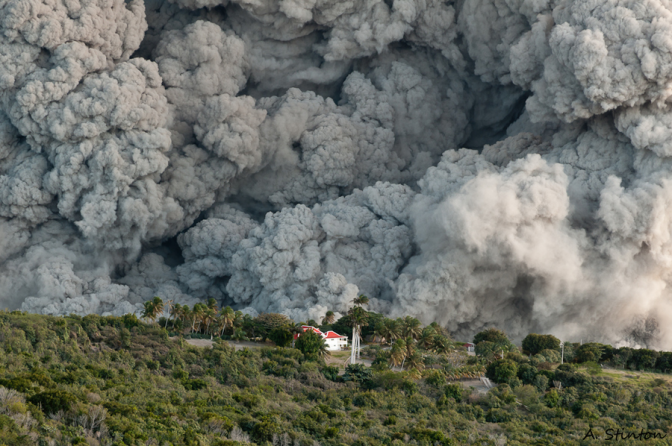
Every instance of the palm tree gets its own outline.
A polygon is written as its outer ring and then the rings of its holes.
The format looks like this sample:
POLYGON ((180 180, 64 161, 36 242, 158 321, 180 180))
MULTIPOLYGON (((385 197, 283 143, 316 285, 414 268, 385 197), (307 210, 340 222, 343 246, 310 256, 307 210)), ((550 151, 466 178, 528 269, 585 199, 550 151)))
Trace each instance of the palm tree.
POLYGON ((167 325, 170 318, 170 317, 173 313, 172 311, 174 306, 173 304, 173 300, 167 300, 165 304, 165 306, 168 310, 168 316, 166 319, 164 329, 168 330, 167 329, 167 325))
POLYGON ((410 316, 406 316, 403 321, 402 331, 403 337, 412 337, 416 340, 422 332, 421 324, 419 320, 410 316))
POLYGON ((418 344, 424 349, 431 350, 434 343, 434 339, 437 335, 437 334, 434 328, 428 325, 422 332, 418 340, 418 344))
POLYGON ((224 325, 221 331, 221 335, 223 335, 225 329, 229 326, 233 326, 235 319, 236 315, 233 310, 230 306, 228 306, 221 310, 220 315, 220 316, 224 323, 224 325))
POLYGON ((217 303, 216 299, 212 298, 209 298, 207 302, 207 307, 217 313, 218 309, 217 303))
POLYGON ((333 324, 335 320, 335 316, 334 312, 330 310, 329 312, 328 310, 322 320, 322 325, 329 325, 333 324))
POLYGON ((410 336, 405 339, 405 341, 407 352, 407 357, 409 357, 416 352, 416 344, 415 340, 411 337, 410 336))
POLYGON ((175 322, 180 318, 182 310, 182 306, 180 304, 176 304, 174 305, 173 305, 169 312, 169 317, 170 315, 173 319, 173 325, 175 325, 175 322))
POLYGON ((360 339, 361 327, 368 325, 368 313, 360 306, 356 306, 351 308, 348 313, 351 324, 353 328, 351 359, 351 363, 355 363, 360 354, 360 339))
POLYGON ((369 299, 368 297, 364 295, 361 295, 359 296, 353 300, 353 302, 355 305, 360 307, 365 306, 369 304, 369 299))
POLYGON ((235 329, 232 336, 231 337, 232 340, 238 340, 238 341, 247 339, 245 333, 241 328, 236 328, 238 329, 235 329))
POLYGON ((205 311, 205 305, 198 303, 193 306, 191 313, 192 319, 192 330, 196 331, 200 331, 200 327, 202 322, 202 318, 205 311), (198 323, 198 325, 195 324, 198 323))
POLYGON ((419 352, 415 352, 407 357, 406 362, 408 368, 417 370, 417 371, 421 372, 425 369, 424 358, 419 352))
POLYGON ((207 333, 208 335, 209 331, 211 323, 215 320, 216 314, 216 313, 212 308, 206 307, 203 312, 202 318, 203 324, 205 327, 204 331, 206 335, 207 333))
POLYGON ((194 328, 193 323, 193 313, 189 306, 185 304, 185 305, 182 306, 181 313, 183 324, 185 324, 189 321, 190 322, 189 327, 190 325, 190 333, 193 332, 194 328))
POLYGON ((444 328, 440 326, 437 322, 432 322, 429 326, 433 328, 436 332, 437 334, 446 337, 450 341, 450 337, 448 331, 444 328))
POLYGON ((431 350, 439 354, 448 354, 451 350, 450 340, 444 336, 438 335, 434 337, 432 347, 431 345, 431 350))
POLYGON ((384 320, 380 320, 382 321, 378 321, 374 327, 374 331, 373 335, 374 339, 374 342, 379 339, 380 339, 381 343, 382 343, 387 339, 388 333, 387 327, 384 320))
POLYGON ((402 321, 399 317, 398 319, 386 319, 387 330, 389 335, 388 340, 390 343, 401 337, 401 329, 402 321))
POLYGON ((156 320, 162 313, 163 315, 164 307, 165 306, 163 301, 159 296, 155 296, 152 300, 154 311, 153 319, 156 320))
POLYGON ((406 347, 404 339, 397 339, 391 348, 389 361, 391 368, 403 365, 403 362, 406 356, 406 347))
POLYGON ((154 307, 154 305, 152 301, 148 301, 144 303, 144 309, 141 318, 147 320, 145 321, 149 322, 156 318, 155 317, 156 311, 154 307))

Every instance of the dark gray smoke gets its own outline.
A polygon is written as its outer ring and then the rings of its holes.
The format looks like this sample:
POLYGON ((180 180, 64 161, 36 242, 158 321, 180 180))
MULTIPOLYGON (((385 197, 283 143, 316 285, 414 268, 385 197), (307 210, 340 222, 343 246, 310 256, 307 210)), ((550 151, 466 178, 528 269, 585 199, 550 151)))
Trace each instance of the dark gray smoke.
POLYGON ((607 0, 598 4, 566 0, 411 0, 343 2, 339 0, 78 0, 0 0, 0 305, 48 314, 137 312, 154 295, 186 304, 212 297, 250 313, 274 310, 298 319, 319 318, 329 309, 342 314, 359 292, 370 296, 372 309, 394 316, 413 314, 426 323, 437 321, 461 337, 495 324, 517 339, 532 331, 553 333, 566 340, 586 339, 672 349, 672 143, 672 3, 667 0, 607 0))

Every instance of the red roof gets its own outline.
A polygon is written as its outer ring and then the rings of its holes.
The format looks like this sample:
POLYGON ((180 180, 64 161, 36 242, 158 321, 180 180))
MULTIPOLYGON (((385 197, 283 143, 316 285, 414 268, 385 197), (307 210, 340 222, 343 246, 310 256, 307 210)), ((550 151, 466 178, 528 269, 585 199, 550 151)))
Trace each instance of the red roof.
MULTIPOLYGON (((318 328, 311 326, 303 325, 302 328, 304 332, 308 330, 308 329, 312 329, 315 333, 324 337, 324 335, 318 328)), ((301 335, 296 333, 295 333, 294 336, 294 340, 295 340, 301 335)))
POLYGON ((332 331, 328 331, 324 336, 325 339, 343 338, 347 338, 347 336, 340 335, 332 331))
MULTIPOLYGON (((333 331, 329 331, 326 333, 321 332, 318 328, 304 325, 302 328, 304 332, 308 330, 308 329, 312 329, 315 333, 321 335, 324 339, 328 339, 347 338, 347 336, 340 335, 333 331)), ((301 335, 295 333, 294 336, 294 340, 295 340, 301 335)))

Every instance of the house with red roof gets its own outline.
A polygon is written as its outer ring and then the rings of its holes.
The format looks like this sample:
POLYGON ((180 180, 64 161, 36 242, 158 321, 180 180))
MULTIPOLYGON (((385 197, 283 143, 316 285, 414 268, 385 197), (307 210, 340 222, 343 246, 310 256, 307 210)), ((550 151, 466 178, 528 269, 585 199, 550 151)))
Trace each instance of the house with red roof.
MULTIPOLYGON (((322 337, 326 345, 328 350, 332 351, 343 350, 348 348, 348 337, 344 335, 341 335, 333 331, 323 332, 317 328, 312 326, 302 325, 303 332, 311 330, 322 337)), ((294 341, 300 336, 300 332, 294 335, 294 341)))

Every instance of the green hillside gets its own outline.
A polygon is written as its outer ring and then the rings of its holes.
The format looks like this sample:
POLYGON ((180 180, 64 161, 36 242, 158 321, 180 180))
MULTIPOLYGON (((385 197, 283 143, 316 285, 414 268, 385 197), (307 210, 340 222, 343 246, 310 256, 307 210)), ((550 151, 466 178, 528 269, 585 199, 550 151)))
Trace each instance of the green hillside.
POLYGON ((472 363, 455 364, 454 351, 436 354, 417 348, 425 363, 405 372, 392 372, 384 358, 390 354, 383 349, 371 349, 374 367, 350 367, 343 378, 318 355, 305 355, 295 348, 253 348, 237 351, 221 338, 210 348, 193 347, 181 339, 172 340, 158 324, 143 324, 134 317, 54 317, 2 312, 0 318, 0 445, 235 445, 247 443, 281 446, 346 445, 557 445, 600 444, 616 432, 670 435, 665 439, 643 438, 608 442, 615 444, 672 444, 672 386, 668 375, 606 370, 591 362, 584 366, 557 365, 545 350, 530 358, 514 350, 487 365, 488 375, 505 383, 487 392, 451 382, 463 367, 484 367, 483 358, 461 358, 472 363), (554 388, 554 380, 563 385, 561 390, 554 388))

